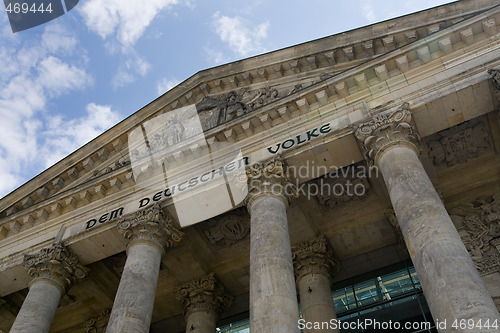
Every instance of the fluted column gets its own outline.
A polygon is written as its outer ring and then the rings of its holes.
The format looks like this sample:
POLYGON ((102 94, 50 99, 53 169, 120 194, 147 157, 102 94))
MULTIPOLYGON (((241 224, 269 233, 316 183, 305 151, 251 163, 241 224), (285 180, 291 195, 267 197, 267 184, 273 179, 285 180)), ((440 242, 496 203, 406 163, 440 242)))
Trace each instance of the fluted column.
POLYGON ((180 287, 175 297, 184 305, 186 328, 186 332, 201 333, 215 333, 217 322, 223 311, 230 307, 231 303, 232 297, 225 292, 224 288, 216 278, 212 272, 206 277, 202 279, 197 279, 180 287))
POLYGON ((29 275, 33 278, 30 283, 28 293, 10 331, 14 333, 38 333, 49 332, 50 327, 60 300, 61 296, 65 294, 76 281, 85 277, 88 271, 84 266, 80 264, 78 259, 73 252, 61 244, 56 243, 50 247, 42 249, 39 253, 30 255, 25 255, 24 260, 24 265, 28 270, 29 275))
MULTIPOLYGON (((330 323, 332 319, 337 319, 332 294, 331 286, 333 275, 339 268, 339 262, 334 255, 333 250, 324 235, 322 235, 308 242, 303 242, 297 245, 292 248, 292 254, 296 281, 299 292, 302 316, 305 323, 312 323, 304 326, 304 332, 315 332, 319 333, 334 332, 339 332, 339 329, 333 329, 334 325, 329 325, 329 328, 314 329, 314 323, 321 323, 326 322, 330 323), (308 330, 307 327, 313 327, 308 330)), ((315 327, 322 327, 320 324, 315 327)))
POLYGON ((174 226, 172 218, 164 214, 159 204, 156 204, 124 217, 118 221, 118 229, 130 242, 127 247, 127 258, 113 305, 107 329, 107 333, 142 332, 148 332, 150 325, 161 259, 165 253, 166 249, 175 246, 181 241, 183 233, 174 226))
POLYGON ((286 211, 289 201, 292 197, 297 196, 296 188, 290 183, 281 160, 277 159, 262 163, 257 163, 251 166, 247 173, 249 184, 246 204, 251 217, 250 228, 250 331, 259 332, 285 333, 298 332, 298 307, 293 269, 286 211))
POLYGON ((374 119, 360 125, 354 134, 362 144, 367 159, 378 167, 384 179, 399 224, 434 319, 438 322, 447 321, 447 329, 439 332, 451 331, 464 332, 492 332, 478 325, 487 321, 500 321, 500 316, 488 292, 442 202, 417 156, 419 151, 419 138, 412 124, 409 106, 405 104, 396 111, 378 115, 374 119), (451 326, 455 320, 459 323, 471 323, 467 320, 474 320, 477 325, 459 325, 456 331, 451 326))

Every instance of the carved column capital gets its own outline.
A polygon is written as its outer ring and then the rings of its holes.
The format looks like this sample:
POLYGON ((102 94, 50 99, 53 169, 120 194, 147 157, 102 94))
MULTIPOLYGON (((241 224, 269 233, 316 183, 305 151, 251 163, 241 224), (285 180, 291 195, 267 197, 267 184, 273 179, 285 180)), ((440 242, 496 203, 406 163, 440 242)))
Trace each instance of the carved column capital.
POLYGON ((339 271, 340 267, 340 261, 335 256, 332 248, 328 241, 324 235, 321 235, 312 240, 300 243, 292 248, 292 256, 296 281, 309 274, 321 274, 327 276, 331 281, 335 273, 339 271))
POLYGON ((382 155, 381 153, 390 147, 396 145, 401 145, 413 149, 418 155, 420 150, 419 145, 420 138, 412 122, 412 117, 408 103, 405 103, 396 110, 391 112, 378 114, 368 121, 357 125, 357 127, 354 134, 361 144, 362 149, 365 155, 365 159, 372 164, 377 164, 377 159, 382 155))
POLYGON ((246 200, 246 205, 249 208, 255 199, 261 196, 272 196, 280 198, 286 205, 294 198, 298 197, 298 191, 295 185, 290 182, 290 178, 283 161, 281 157, 253 164, 247 169, 248 189, 248 194, 246 200))
POLYGON ((29 274, 33 279, 30 283, 30 287, 34 283, 41 280, 48 281, 61 289, 62 294, 65 294, 77 280, 83 279, 88 274, 88 269, 81 264, 78 258, 70 249, 59 243, 56 243, 49 247, 41 249, 38 253, 34 254, 25 255, 23 263, 29 274))
POLYGON ((134 244, 141 243, 149 243, 159 247, 164 254, 166 248, 170 248, 178 245, 185 234, 177 228, 174 224, 172 217, 164 213, 159 203, 157 203, 143 209, 122 217, 118 222, 118 230, 125 238, 130 239, 129 247, 134 244))
POLYGON ((183 304, 186 317, 189 313, 201 310, 215 312, 219 317, 223 311, 230 307, 232 301, 232 297, 226 293, 224 287, 214 275, 214 273, 210 273, 207 277, 200 279, 196 279, 191 282, 184 285, 179 288, 176 294, 176 299, 183 304))

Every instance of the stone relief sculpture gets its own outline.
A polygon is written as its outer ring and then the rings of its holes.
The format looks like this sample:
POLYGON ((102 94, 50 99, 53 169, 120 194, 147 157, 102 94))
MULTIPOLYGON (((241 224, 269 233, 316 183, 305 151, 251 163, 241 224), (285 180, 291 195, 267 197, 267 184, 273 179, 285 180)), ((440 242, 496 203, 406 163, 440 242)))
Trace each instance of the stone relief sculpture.
POLYGON ((435 166, 452 166, 457 164, 464 163, 478 156, 483 153, 491 150, 490 138, 487 124, 483 118, 471 120, 435 134, 429 139, 427 139, 428 155, 435 166))
POLYGON ((450 211, 450 215, 457 227, 464 243, 479 271, 483 275, 500 270, 500 191, 492 196, 478 198, 472 204, 459 206, 454 208, 450 211))
POLYGON ((251 111, 271 102, 280 97, 280 92, 276 89, 268 86, 257 90, 250 90, 247 88, 240 89, 239 91, 232 91, 226 94, 219 96, 204 97, 197 105, 198 114, 204 130, 209 129, 236 118, 251 111))

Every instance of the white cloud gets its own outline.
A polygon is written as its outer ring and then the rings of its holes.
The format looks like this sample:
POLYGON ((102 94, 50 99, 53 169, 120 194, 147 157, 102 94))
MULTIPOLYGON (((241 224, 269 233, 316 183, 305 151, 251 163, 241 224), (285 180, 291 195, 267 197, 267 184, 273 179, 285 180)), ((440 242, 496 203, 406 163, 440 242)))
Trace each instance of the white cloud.
POLYGON ((364 2, 362 6, 362 11, 363 15, 367 21, 371 22, 369 23, 375 22, 376 18, 375 14, 374 9, 371 2, 369 1, 364 1, 364 2))
POLYGON ((180 83, 180 81, 174 78, 172 79, 164 78, 159 81, 158 81, 156 86, 158 95, 162 95, 163 94, 169 90, 176 86, 180 83))
POLYGON ((107 105, 98 105, 94 103, 89 103, 86 108, 87 115, 79 118, 66 121, 60 116, 50 118, 44 134, 46 138, 45 143, 42 149, 45 167, 47 168, 66 156, 70 153, 93 139, 120 121, 121 117, 119 113, 111 110, 111 107, 107 105))
POLYGON ((153 19, 162 11, 178 3, 178 0, 149 0, 145 1, 129 0, 89 0, 79 5, 79 10, 83 17, 88 28, 98 34, 104 39, 115 33, 119 43, 126 47, 132 46, 143 34, 153 19))
POLYGON ((92 84, 92 78, 81 64, 85 64, 85 50, 79 46, 76 38, 72 33, 54 22, 46 25, 41 37, 37 40, 33 38, 6 37, 0 39, 0 54, 2 58, 2 65, 0 69, 0 143, 0 196, 4 195, 15 187, 42 170, 45 159, 49 154, 43 154, 47 146, 43 132, 49 125, 46 116, 46 109, 52 98, 72 91, 84 89, 92 84))
POLYGON ((267 30, 269 27, 269 22, 266 22, 252 28, 247 27, 248 25, 244 20, 237 16, 235 17, 221 16, 219 12, 216 12, 213 16, 213 22, 216 31, 221 40, 229 44, 230 48, 241 56, 247 56, 253 53, 264 52, 265 50, 261 43, 267 36, 267 30))
POLYGON ((105 41, 104 45, 109 52, 113 54, 119 52, 121 55, 114 77, 112 79, 112 85, 115 89, 131 83, 139 76, 145 76, 152 66, 142 57, 138 55, 134 49, 134 45, 142 36, 155 17, 163 11, 169 9, 174 5, 178 4, 179 0, 149 0, 145 1, 129 0, 89 0, 85 2, 80 2, 79 11, 83 18, 88 29, 96 33, 105 41))
POLYGON ((215 65, 219 65, 224 63, 229 62, 229 58, 226 57, 221 51, 214 49, 210 47, 205 47, 205 51, 210 62, 215 65))
POLYGON ((125 54, 125 59, 120 62, 116 73, 113 77, 112 81, 112 85, 114 89, 121 87, 133 82, 138 75, 144 77, 149 71, 151 69, 151 65, 144 59, 137 55, 133 49, 126 56, 125 54))

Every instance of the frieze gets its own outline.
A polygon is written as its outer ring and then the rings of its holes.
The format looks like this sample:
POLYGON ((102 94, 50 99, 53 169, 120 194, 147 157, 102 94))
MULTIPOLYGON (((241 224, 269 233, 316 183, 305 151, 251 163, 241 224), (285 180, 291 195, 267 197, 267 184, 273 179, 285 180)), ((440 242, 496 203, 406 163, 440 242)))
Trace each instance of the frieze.
POLYGON ((474 119, 468 121, 445 130, 441 131, 426 139, 428 150, 428 156, 435 166, 440 167, 448 167, 463 163, 480 156, 481 154, 492 150, 492 146, 486 120, 483 117, 474 119))
POLYGON ((479 272, 483 275, 493 272, 500 271, 500 191, 493 196, 481 197, 475 200, 472 204, 459 206, 454 208, 450 211, 450 215, 457 226, 462 239, 474 262, 479 272))
POLYGON ((203 231, 207 239, 213 244, 217 246, 226 248, 234 245, 244 239, 247 239, 250 232, 250 218, 248 212, 243 206, 225 214, 208 220, 204 225, 210 227, 203 231))

